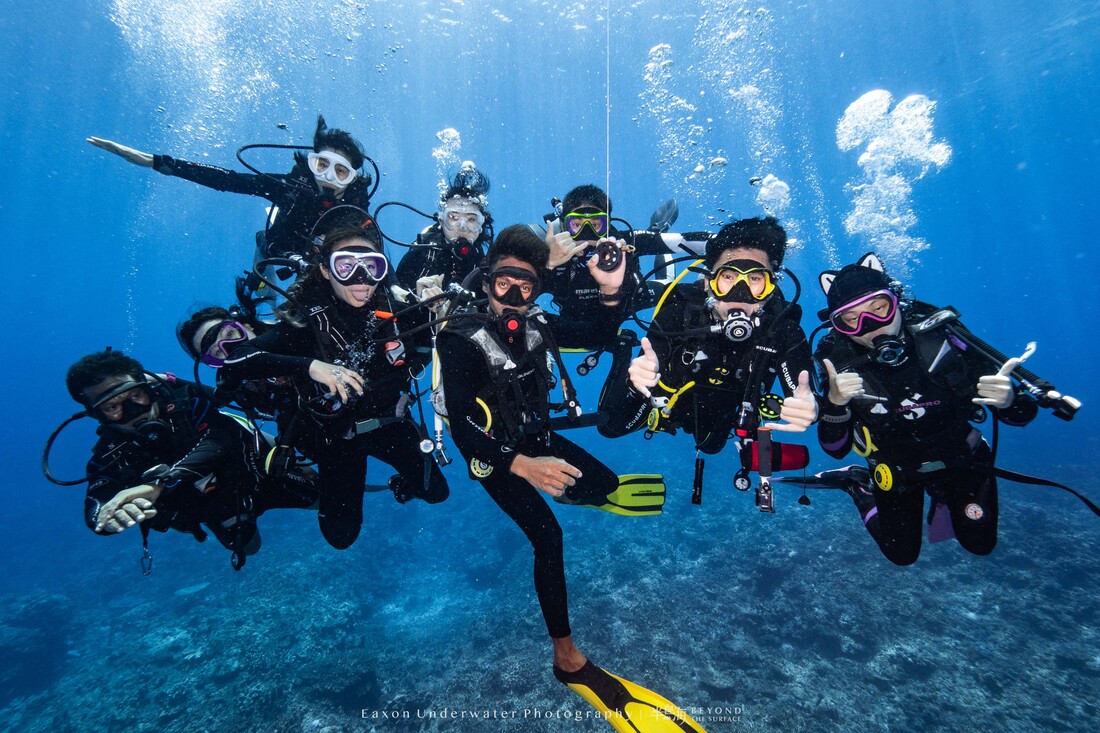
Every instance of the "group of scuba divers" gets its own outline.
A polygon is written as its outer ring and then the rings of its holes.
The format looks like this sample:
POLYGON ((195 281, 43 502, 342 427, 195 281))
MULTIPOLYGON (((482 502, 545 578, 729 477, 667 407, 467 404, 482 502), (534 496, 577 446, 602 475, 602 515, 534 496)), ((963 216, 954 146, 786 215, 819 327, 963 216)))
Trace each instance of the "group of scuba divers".
POLYGON ((611 215, 611 200, 595 185, 578 186, 558 201, 542 226, 514 225, 495 233, 486 198, 490 180, 471 163, 464 163, 442 195, 432 223, 409 244, 385 236, 377 218, 393 202, 371 207, 379 170, 352 136, 318 119, 312 147, 294 150, 295 167, 285 176, 255 170, 238 152, 249 174, 142 152, 96 137, 88 142, 135 163, 212 188, 263 197, 272 204, 250 275, 237 281, 236 304, 195 311, 176 328, 181 345, 195 363, 195 382, 147 371, 137 360, 111 349, 83 357, 66 374, 69 393, 100 426, 86 475, 85 521, 97 534, 114 534, 137 526, 146 540, 143 566, 151 570, 148 531, 178 529, 204 540, 208 530, 231 551, 236 569, 260 547, 256 518, 270 508, 315 508, 323 537, 336 549, 348 548, 361 532, 365 491, 390 489, 397 501, 443 502, 448 496, 444 423, 468 470, 534 546, 534 586, 553 646, 554 675, 603 712, 619 730, 702 730, 687 714, 660 696, 606 672, 586 659, 573 643, 568 617, 562 531, 544 497, 634 517, 660 514, 666 493, 661 475, 618 474, 560 431, 592 426, 605 436, 686 432, 697 444, 693 503, 701 501, 704 454, 718 454, 733 438, 741 460, 734 487, 755 490, 757 507, 773 512, 772 483, 844 490, 852 497, 867 531, 887 558, 900 566, 916 562, 926 524, 931 541, 953 537, 971 553, 989 554, 997 543, 998 477, 1052 484, 995 467, 996 424, 1026 425, 1043 406, 1068 421, 1080 404, 1022 366, 1033 349, 1009 359, 964 327, 957 312, 909 298, 873 253, 819 278, 827 303, 810 340, 803 329, 797 278, 783 267, 788 236, 775 217, 741 219, 712 232, 670 233, 677 214, 674 200, 657 209, 645 231, 611 215), (866 463, 813 475, 772 476, 807 468, 808 449, 771 439, 774 432, 802 432, 815 425, 822 450, 836 459, 855 451, 866 463), (562 357, 564 349, 589 352, 576 371, 587 375, 604 352, 613 360, 595 412, 583 412, 562 357), (375 457, 395 470, 386 487, 366 486, 367 457, 375 457), (199 362, 216 370, 216 390, 199 383, 199 362), (394 270, 383 240, 408 248, 394 270), (993 447, 974 425, 992 417, 993 447), (257 313, 280 293, 273 322, 257 313), (629 318, 646 330, 645 338, 620 327, 629 318), (786 275, 795 285, 793 300, 779 286, 786 275), (653 257, 654 271, 643 274, 642 257, 653 257), (537 304, 548 293, 557 314, 537 304), (430 374, 431 398, 420 398, 430 374))

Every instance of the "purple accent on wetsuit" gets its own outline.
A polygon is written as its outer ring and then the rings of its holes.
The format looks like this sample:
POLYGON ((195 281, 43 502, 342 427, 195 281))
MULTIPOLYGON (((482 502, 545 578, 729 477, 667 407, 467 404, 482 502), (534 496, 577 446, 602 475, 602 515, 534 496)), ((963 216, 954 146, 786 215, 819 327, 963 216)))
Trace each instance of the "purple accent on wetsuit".
POLYGON ((846 446, 849 439, 847 435, 846 435, 834 443, 829 444, 821 443, 821 447, 826 451, 833 451, 838 450, 846 446))
POLYGON ((871 509, 867 514, 863 516, 863 520, 865 525, 866 526, 873 517, 877 515, 878 511, 877 504, 876 506, 871 508, 871 509))
POLYGON ((937 502, 934 509, 932 521, 928 525, 928 538, 931 543, 936 543, 953 539, 955 536, 949 508, 944 504, 937 502))
POLYGON ((963 341, 954 335, 952 334, 948 336, 948 340, 957 348, 962 351, 966 351, 968 349, 968 345, 963 341))

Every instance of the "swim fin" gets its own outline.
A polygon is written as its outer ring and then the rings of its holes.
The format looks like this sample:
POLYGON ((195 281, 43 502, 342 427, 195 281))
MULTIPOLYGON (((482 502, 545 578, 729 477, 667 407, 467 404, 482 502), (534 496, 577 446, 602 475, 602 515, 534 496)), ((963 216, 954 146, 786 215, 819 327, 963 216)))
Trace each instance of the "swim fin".
POLYGON ((859 465, 851 465, 842 468, 824 471, 811 476, 793 476, 771 477, 772 482, 790 483, 810 489, 839 489, 850 493, 861 488, 865 489, 870 486, 871 481, 870 474, 866 467, 859 465))
POLYGON ((659 233, 667 232, 677 219, 679 211, 676 199, 673 198, 668 200, 656 209, 651 216, 648 231, 659 233))
POLYGON ((707 733, 704 729, 686 713, 661 695, 611 674, 589 661, 582 668, 574 672, 566 672, 554 666, 554 676, 589 703, 614 729, 623 733, 707 733))
POLYGON ((604 511, 625 516, 649 516, 661 514, 665 500, 666 488, 662 474, 629 474, 620 476, 617 489, 607 496, 607 502, 593 507, 604 511))

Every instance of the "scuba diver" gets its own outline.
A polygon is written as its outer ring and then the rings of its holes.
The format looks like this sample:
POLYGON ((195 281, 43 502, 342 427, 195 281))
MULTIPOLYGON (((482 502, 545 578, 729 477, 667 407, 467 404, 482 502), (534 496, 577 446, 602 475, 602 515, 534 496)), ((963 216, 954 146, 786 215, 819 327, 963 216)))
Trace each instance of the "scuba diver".
MULTIPOLYGON (((616 226, 611 214, 611 200, 605 191, 590 183, 573 188, 561 202, 553 198, 554 212, 544 217, 547 224, 546 243, 550 251, 546 287, 563 317, 590 320, 599 309, 599 294, 587 266, 587 260, 594 256, 602 270, 613 269, 621 256, 627 260, 622 312, 627 315, 652 306, 655 299, 643 277, 638 257, 652 255, 664 257, 683 251, 690 254, 702 251, 711 235, 706 232, 677 234, 666 232, 679 214, 673 199, 654 212, 649 229, 620 231, 616 226), (618 247, 600 243, 605 240, 614 240, 618 247)), ((597 350, 606 347, 604 343, 590 343, 590 347, 597 350)))
POLYGON ((382 251, 378 229, 339 226, 325 234, 318 263, 311 264, 287 292, 287 301, 276 310, 281 321, 266 333, 236 346, 224 361, 219 377, 229 389, 240 381, 286 376, 294 377, 299 391, 299 411, 279 434, 279 447, 297 450, 316 461, 320 481, 319 525, 328 543, 339 550, 349 547, 360 534, 367 457, 377 457, 397 470, 388 485, 401 504, 417 497, 432 504, 444 501, 450 493, 444 476, 420 442, 426 438, 407 415, 409 379, 427 363, 418 347, 427 346, 424 329, 414 340, 402 336, 400 328, 411 330, 426 321, 427 308, 413 307, 398 320, 393 312, 400 303, 391 297, 388 260, 382 251))
POLYGON ((292 379, 284 375, 265 379, 237 381, 231 389, 222 376, 221 367, 236 347, 270 330, 273 326, 257 316, 257 300, 248 294, 244 278, 237 278, 235 285, 237 302, 228 308, 213 306, 202 308, 177 325, 176 336, 182 348, 194 362, 195 382, 200 383, 198 372, 200 363, 210 367, 217 372, 215 395, 221 403, 238 407, 253 421, 274 420, 284 429, 297 410, 298 394, 292 379))
POLYGON ((603 271, 590 261, 589 270, 602 298, 595 319, 583 322, 547 314, 535 305, 548 255, 543 238, 528 226, 516 225, 502 230, 488 250, 488 270, 482 289, 488 295, 487 305, 454 310, 436 336, 441 379, 434 401, 441 402, 450 421, 451 434, 468 467, 469 473, 526 535, 534 550, 534 586, 553 646, 553 674, 603 711, 629 707, 625 704, 641 697, 640 704, 656 709, 655 694, 619 680, 587 660, 573 642, 568 616, 562 530, 540 491, 565 504, 590 506, 621 514, 642 516, 660 513, 665 497, 661 477, 619 477, 584 449, 558 434, 556 421, 576 420, 580 409, 566 371, 562 369, 558 345, 571 345, 594 334, 603 338, 614 333, 625 266, 623 259, 613 271, 603 271), (551 405, 551 390, 558 382, 562 385, 563 403, 551 405), (554 407, 568 411, 568 417, 550 418, 554 407), (561 372, 556 378, 552 371, 555 363, 561 372))
MULTIPOLYGON (((373 189, 371 176, 361 170, 364 161, 369 161, 358 141, 345 131, 327 126, 323 117, 319 115, 313 139, 313 151, 306 155, 296 146, 268 145, 246 146, 296 149, 293 169, 287 174, 264 173, 249 167, 254 173, 241 173, 203 164, 176 159, 165 155, 147 153, 107 140, 95 137, 86 138, 89 143, 123 158, 139 166, 150 167, 162 174, 183 178, 213 189, 262 197, 271 202, 265 230, 257 233, 256 261, 269 257, 296 255, 307 256, 316 252, 313 231, 318 220, 333 208, 347 206, 348 216, 353 217, 368 208, 373 189)), ((340 222, 326 216, 327 226, 331 227, 340 222)))
POLYGON ((818 406, 810 387, 811 356, 806 336, 800 325, 801 307, 785 298, 777 283, 787 246, 786 232, 774 217, 743 219, 727 225, 707 243, 705 255, 670 284, 658 303, 639 356, 628 364, 616 359, 600 397, 600 410, 608 413, 608 421, 598 429, 607 437, 616 437, 644 428, 651 433, 685 431, 696 441, 696 478, 693 502, 699 503, 702 486, 702 453, 716 454, 724 448, 733 430, 741 442, 742 467, 734 481, 738 489, 746 490, 759 428, 803 432, 817 417, 818 406), (689 284, 677 282, 689 272, 701 272, 702 278, 689 284), (785 399, 769 391, 778 377, 785 399), (783 422, 760 425, 760 417, 783 422))
POLYGON ((971 335, 957 323, 957 313, 903 297, 902 286, 888 276, 877 256, 870 252, 855 263, 819 276, 829 306, 817 314, 830 328, 816 348, 823 388, 828 390, 817 432, 821 446, 832 458, 843 458, 851 449, 867 460, 867 468, 849 466, 840 485, 852 496, 868 532, 888 559, 899 566, 915 563, 921 549, 924 496, 927 492, 934 502, 928 517, 930 540, 949 539, 952 534, 968 552, 983 556, 992 552, 997 542, 998 498, 993 451, 973 423, 985 421, 987 408, 996 422, 1023 427, 1037 415, 1038 403, 1022 384, 1015 386, 1010 376, 1026 356, 995 363, 973 347, 971 335))
POLYGON ((85 409, 68 420, 49 439, 42 464, 48 478, 57 483, 74 484, 82 481, 60 482, 48 472, 48 451, 61 428, 79 417, 90 416, 99 421, 98 436, 86 472, 85 523, 98 534, 115 534, 139 525, 146 545, 143 566, 152 571, 147 539, 149 530, 166 531, 173 529, 191 534, 201 542, 207 538, 203 525, 233 554, 233 566, 239 570, 247 557, 259 551, 261 540, 255 519, 270 508, 309 508, 318 501, 313 474, 299 470, 276 481, 267 477, 260 467, 264 448, 262 435, 219 411, 207 392, 193 384, 173 377, 150 374, 134 358, 110 349, 83 357, 70 367, 65 380, 69 394, 85 409))
POLYGON ((421 293, 421 297, 430 298, 438 295, 453 283, 462 283, 484 260, 485 248, 492 240, 493 229, 486 196, 490 188, 489 178, 475 167, 472 162, 466 161, 450 181, 448 186, 441 196, 434 223, 422 231, 398 263, 396 270, 397 280, 405 289, 421 293))

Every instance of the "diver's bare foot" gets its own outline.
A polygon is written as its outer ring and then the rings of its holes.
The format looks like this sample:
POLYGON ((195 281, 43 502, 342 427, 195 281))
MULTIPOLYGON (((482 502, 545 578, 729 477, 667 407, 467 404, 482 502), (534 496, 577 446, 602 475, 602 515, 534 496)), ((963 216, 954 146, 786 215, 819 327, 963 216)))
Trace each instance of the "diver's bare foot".
POLYGON ((574 672, 582 668, 587 662, 586 658, 573 643, 571 636, 553 639, 554 649, 554 659, 553 663, 555 667, 565 672, 574 672))

